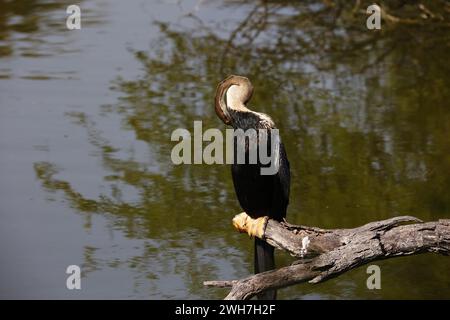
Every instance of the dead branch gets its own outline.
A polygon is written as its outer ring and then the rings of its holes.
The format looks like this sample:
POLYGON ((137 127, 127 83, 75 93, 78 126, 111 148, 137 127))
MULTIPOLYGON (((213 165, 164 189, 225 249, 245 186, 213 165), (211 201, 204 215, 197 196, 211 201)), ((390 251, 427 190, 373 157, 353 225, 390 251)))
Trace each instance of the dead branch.
POLYGON ((303 258, 289 266, 250 276, 244 279, 228 281, 205 281, 204 286, 223 287, 231 287, 231 291, 225 299, 249 299, 257 294, 267 290, 281 288, 308 281, 312 283, 318 283, 372 261, 407 255, 429 252, 446 255, 450 255, 450 219, 424 223, 415 217, 405 216, 399 216, 387 220, 372 222, 357 228, 349 229, 326 229, 281 223, 268 219, 262 238, 275 247, 288 252, 294 256, 303 258), (414 224, 404 225, 404 223, 416 222, 414 224))

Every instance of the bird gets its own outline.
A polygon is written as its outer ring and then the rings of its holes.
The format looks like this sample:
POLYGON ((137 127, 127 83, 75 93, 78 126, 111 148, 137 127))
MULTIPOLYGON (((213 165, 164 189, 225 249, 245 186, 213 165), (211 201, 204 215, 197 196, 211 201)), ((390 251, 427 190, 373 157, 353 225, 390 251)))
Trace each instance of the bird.
MULTIPOLYGON (((265 166, 258 157, 256 163, 248 163, 248 156, 250 140, 246 140, 245 155, 246 163, 236 163, 236 143, 234 147, 234 160, 231 166, 232 179, 236 195, 241 208, 252 218, 266 217, 279 221, 285 219, 289 202, 290 184, 290 166, 284 145, 278 138, 278 148, 271 148, 269 138, 262 142, 259 138, 253 141, 260 147, 262 143, 268 143, 267 150, 279 153, 272 158, 278 161, 278 171, 271 175, 261 175, 261 168, 265 166)), ((231 75, 218 84, 215 97, 215 111, 218 117, 227 125, 231 126, 234 130, 263 129, 267 130, 268 137, 276 127, 274 122, 269 115, 251 110, 247 105, 253 94, 253 86, 247 77, 231 75)), ((255 237, 254 262, 254 274, 275 269, 274 248, 265 241, 255 237)), ((276 300, 276 291, 272 290, 259 294, 257 299, 268 300, 276 300)))

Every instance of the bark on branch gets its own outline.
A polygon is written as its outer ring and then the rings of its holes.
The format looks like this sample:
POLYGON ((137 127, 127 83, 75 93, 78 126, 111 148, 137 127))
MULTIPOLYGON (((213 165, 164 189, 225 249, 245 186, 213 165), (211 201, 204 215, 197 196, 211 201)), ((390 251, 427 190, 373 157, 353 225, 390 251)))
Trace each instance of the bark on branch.
POLYGON ((292 265, 271 271, 253 275, 243 279, 228 281, 205 281, 204 286, 223 287, 231 287, 231 291, 225 299, 248 299, 261 292, 272 289, 277 289, 308 281, 312 283, 317 283, 325 280, 372 261, 407 255, 430 252, 446 255, 450 255, 450 219, 424 223, 415 217, 407 216, 399 216, 387 220, 372 222, 357 228, 349 229, 324 229, 290 224, 285 222, 281 223, 274 220, 268 220, 263 235, 263 239, 276 248, 287 251, 292 255, 301 258, 292 265), (412 222, 416 224, 403 225, 412 222))

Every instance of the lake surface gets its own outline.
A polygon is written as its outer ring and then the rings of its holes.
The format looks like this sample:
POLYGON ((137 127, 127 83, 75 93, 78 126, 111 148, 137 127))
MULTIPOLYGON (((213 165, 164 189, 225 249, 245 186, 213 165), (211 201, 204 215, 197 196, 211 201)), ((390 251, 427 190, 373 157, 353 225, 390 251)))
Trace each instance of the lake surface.
MULTIPOLYGON (((270 114, 278 126, 291 163, 292 183, 288 222, 326 228, 355 227, 371 221, 409 214, 427 221, 450 217, 450 34, 448 26, 383 24, 381 32, 366 30, 364 7, 326 8, 321 1, 306 1, 301 4, 261 2, 105 0, 80 2, 82 30, 66 30, 67 2, 31 1, 0 1, 0 298, 222 299, 228 290, 202 287, 203 280, 237 279, 253 273, 253 241, 232 229, 231 218, 241 211, 233 189, 229 165, 174 165, 171 161, 171 132, 177 128, 193 129, 193 121, 203 120, 203 128, 225 128, 213 111, 214 88, 228 73, 247 75, 256 89, 250 105, 255 110, 270 114), (82 268, 81 290, 66 289, 66 267, 75 264, 82 268)), ((365 266, 320 284, 304 284, 280 290, 280 299, 417 299, 450 298, 450 258, 428 254, 375 262, 381 269, 382 290, 368 290, 365 266)), ((277 266, 287 265, 295 261, 285 253, 277 252, 277 266)))

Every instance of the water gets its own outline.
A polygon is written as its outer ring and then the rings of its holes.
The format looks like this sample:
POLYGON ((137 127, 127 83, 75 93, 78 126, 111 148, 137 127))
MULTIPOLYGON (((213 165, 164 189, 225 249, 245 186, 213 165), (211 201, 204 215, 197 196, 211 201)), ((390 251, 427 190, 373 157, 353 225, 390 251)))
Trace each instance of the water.
MULTIPOLYGON (((65 29, 66 9, 70 1, 54 4, 46 1, 0 2, 0 249, 0 298, 58 298, 221 299, 228 290, 202 287, 203 280, 242 278, 252 273, 252 241, 232 228, 230 219, 239 212, 228 165, 172 165, 170 133, 180 127, 193 131, 193 120, 203 120, 203 128, 224 128, 212 109, 215 85, 230 72, 249 76, 256 89, 250 106, 271 115, 278 125, 291 162, 292 182, 289 222, 328 228, 350 227, 398 215, 413 215, 427 221, 450 217, 450 68, 448 62, 450 31, 443 25, 408 26, 384 25, 381 32, 365 30, 365 15, 350 17, 345 3, 339 19, 336 10, 323 7, 319 1, 292 4, 186 1, 97 1, 81 2, 82 30, 65 29), (74 263, 83 269, 82 290, 67 291, 65 269, 74 263)), ((303 284, 282 290, 279 295, 283 299, 392 298, 450 298, 450 259, 429 254, 376 262, 382 270, 382 290, 367 290, 365 266, 318 285, 303 284)), ((277 265, 287 265, 293 261, 286 253, 277 253, 277 265)))

